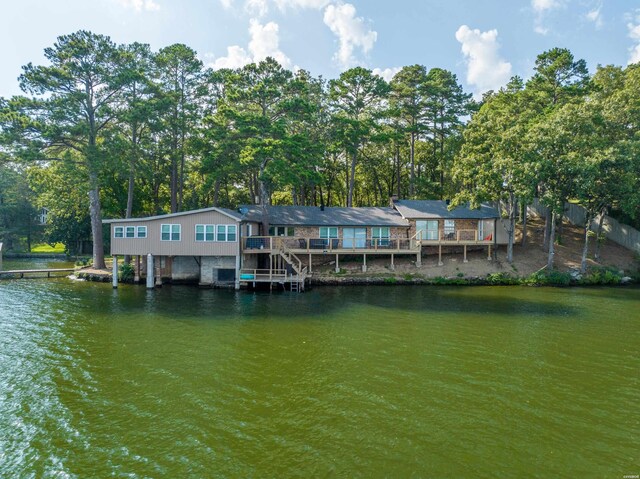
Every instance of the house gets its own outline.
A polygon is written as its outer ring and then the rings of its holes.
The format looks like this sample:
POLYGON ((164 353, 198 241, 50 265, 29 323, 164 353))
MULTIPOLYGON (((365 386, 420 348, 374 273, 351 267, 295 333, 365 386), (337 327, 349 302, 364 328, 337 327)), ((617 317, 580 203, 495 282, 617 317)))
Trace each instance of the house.
POLYGON ((416 266, 421 266, 422 255, 432 252, 428 249, 437 245, 440 265, 443 248, 462 247, 465 261, 467 257, 467 247, 486 247, 491 259, 491 248, 504 243, 498 242, 500 224, 497 209, 484 205, 478 209, 461 207, 450 210, 446 201, 393 199, 389 207, 376 207, 242 206, 236 210, 215 207, 136 219, 111 219, 103 221, 111 226, 111 253, 115 257, 127 255, 135 258, 134 276, 137 282, 146 270, 148 278, 154 278, 159 285, 163 278, 209 285, 234 284, 237 289, 242 284, 264 283, 289 285, 293 289, 302 289, 306 278, 318 263, 334 262, 336 271, 340 271, 340 261, 347 255, 361 258, 363 271, 367 271, 367 257, 388 257, 390 269, 394 268, 395 257, 402 256, 415 257, 416 266), (263 224, 269 224, 269 231, 263 231, 263 224))
POLYGON ((305 265, 308 272, 312 272, 315 257, 323 257, 332 256, 335 260, 335 270, 340 271, 340 256, 361 256, 363 260, 363 271, 366 271, 367 256, 389 256, 392 269, 396 255, 414 255, 420 263, 420 247, 410 235, 410 223, 399 215, 392 207, 355 207, 269 206, 264 209, 258 206, 244 206, 239 209, 244 212, 243 221, 246 225, 243 247, 244 264, 248 263, 253 255, 258 255, 255 261, 260 262, 260 255, 269 254, 283 250, 289 256, 294 255, 299 266, 305 265), (270 226, 268 234, 262 236, 252 234, 258 231, 265 212, 270 226))
POLYGON ((438 246, 439 264, 442 264, 442 248, 457 246, 463 247, 464 261, 467 261, 467 247, 487 246, 488 254, 491 258, 491 246, 495 247, 499 244, 506 244, 506 234, 497 209, 488 205, 483 204, 478 208, 470 208, 466 206, 461 206, 451 209, 448 201, 442 200, 399 200, 391 197, 391 205, 402 217, 410 223, 410 233, 418 239, 422 247, 438 246))
POLYGON ((137 282, 141 276, 141 271, 147 271, 147 260, 151 259, 153 267, 153 275, 159 284, 164 277, 177 282, 183 281, 188 282, 196 281, 205 284, 237 283, 240 266, 240 233, 241 215, 237 212, 223 208, 212 207, 203 209, 134 219, 109 219, 102 221, 111 227, 111 253, 114 257, 127 255, 135 258, 134 275, 137 282))

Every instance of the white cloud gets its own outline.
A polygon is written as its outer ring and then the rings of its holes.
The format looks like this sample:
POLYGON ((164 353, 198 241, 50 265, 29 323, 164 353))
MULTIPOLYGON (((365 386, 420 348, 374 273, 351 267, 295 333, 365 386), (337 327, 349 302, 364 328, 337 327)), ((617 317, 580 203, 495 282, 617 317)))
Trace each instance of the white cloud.
POLYGON ((331 0, 274 0, 275 4, 277 5, 280 10, 285 10, 289 8, 300 9, 315 9, 319 10, 323 8, 328 4, 331 3, 331 0))
POLYGON ((118 0, 123 7, 132 9, 137 12, 146 11, 156 11, 160 9, 160 5, 153 0, 118 0))
POLYGON ((538 13, 543 13, 549 10, 551 10, 559 7, 561 3, 559 0, 531 0, 531 4, 533 9, 538 13))
POLYGON ((290 66, 290 60, 279 48, 279 26, 274 22, 269 22, 263 26, 257 19, 251 19, 249 31, 251 36, 249 44, 249 50, 253 57, 253 61, 258 62, 270 56, 277 60, 280 64, 286 68, 290 66))
POLYGON ((354 55, 354 49, 359 48, 365 55, 369 52, 377 40, 377 32, 370 29, 362 17, 356 17, 356 9, 352 4, 346 3, 347 4, 340 3, 336 4, 329 4, 326 8, 324 14, 324 22, 338 38, 339 44, 339 48, 334 57, 342 68, 348 68, 358 63, 354 55))
MULTIPOLYGON (((261 17, 267 14, 269 8, 267 0, 246 0, 244 8, 246 12, 252 15, 256 15, 261 17)), ((230 1, 226 0, 224 1, 230 1)))
POLYGON ((385 81, 390 82, 395 75, 403 68, 401 67, 392 67, 383 69, 379 68, 375 68, 373 69, 373 73, 382 77, 385 81))
POLYGON ((602 3, 598 7, 588 12, 585 16, 586 19, 594 24, 595 28, 598 29, 602 28, 603 24, 602 13, 601 15, 602 3))
POLYGON ((289 68, 291 64, 290 60, 279 48, 279 28, 277 24, 273 22, 269 22, 263 25, 256 19, 251 19, 249 28, 250 38, 248 46, 248 52, 243 47, 236 45, 227 47, 227 56, 219 57, 209 64, 213 69, 228 68, 234 69, 239 68, 249 63, 262 61, 268 57, 272 57, 280 63, 284 68, 289 68))
POLYGON ((224 9, 230 9, 233 5, 233 1, 235 0, 220 0, 220 2, 224 9))
POLYGON ((499 55, 499 45, 497 41, 498 31, 494 29, 482 33, 479 29, 471 29, 466 25, 461 25, 454 36, 461 44, 461 50, 464 55, 467 66, 467 83, 474 86, 476 97, 489 90, 497 90, 508 82, 511 77, 512 67, 510 63, 502 59, 499 55))
POLYGON ((637 43, 629 49, 630 54, 628 64, 631 64, 640 62, 640 8, 635 13, 635 18, 631 14, 631 19, 627 25, 629 37, 637 43))
POLYGON ((549 31, 549 29, 543 25, 543 20, 546 13, 550 11, 562 7, 562 0, 531 0, 531 6, 535 13, 536 13, 536 17, 534 21, 534 31, 539 34, 546 35, 549 31))

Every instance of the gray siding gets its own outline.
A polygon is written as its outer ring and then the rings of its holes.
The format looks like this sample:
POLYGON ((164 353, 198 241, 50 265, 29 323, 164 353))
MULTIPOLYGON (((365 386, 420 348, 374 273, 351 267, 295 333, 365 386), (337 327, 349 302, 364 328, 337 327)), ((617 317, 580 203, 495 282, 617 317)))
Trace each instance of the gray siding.
POLYGON ((153 219, 133 219, 110 224, 111 244, 111 255, 145 255, 149 254, 165 256, 234 256, 238 254, 240 230, 238 221, 216 211, 209 211, 192 214, 153 219), (237 242, 195 242, 195 228, 196 224, 235 224, 237 228, 237 242), (117 226, 147 226, 147 238, 114 238, 114 231, 117 226), (161 224, 181 224, 181 241, 161 241, 161 224))

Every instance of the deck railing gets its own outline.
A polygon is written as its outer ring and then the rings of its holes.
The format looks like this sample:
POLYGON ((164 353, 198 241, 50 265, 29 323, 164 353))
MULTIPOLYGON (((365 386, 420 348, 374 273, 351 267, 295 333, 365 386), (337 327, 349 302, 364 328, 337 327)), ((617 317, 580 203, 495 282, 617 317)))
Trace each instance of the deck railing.
POLYGON ((459 243, 466 244, 493 244, 493 235, 489 234, 482 238, 478 237, 478 231, 474 229, 459 229, 461 230, 450 231, 438 230, 438 239, 432 238, 421 238, 422 230, 416 234, 417 239, 424 245, 453 244, 459 243))
POLYGON ((296 252, 306 252, 310 253, 321 252, 357 252, 362 250, 377 251, 409 251, 414 250, 420 245, 415 239, 403 238, 331 238, 279 237, 252 236, 243 239, 243 250, 247 252, 254 252, 280 250, 286 250, 296 252))
POLYGON ((287 276, 287 271, 283 269, 275 269, 271 270, 267 269, 242 269, 240 272, 240 281, 264 281, 285 280, 287 276))

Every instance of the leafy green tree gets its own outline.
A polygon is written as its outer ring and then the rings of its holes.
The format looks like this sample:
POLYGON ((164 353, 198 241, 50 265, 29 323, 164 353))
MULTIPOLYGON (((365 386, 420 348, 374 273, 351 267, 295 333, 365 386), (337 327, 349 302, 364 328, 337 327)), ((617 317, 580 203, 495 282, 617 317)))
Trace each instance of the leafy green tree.
POLYGON ((385 100, 389 90, 389 86, 381 77, 362 67, 355 67, 342 73, 339 78, 329 82, 329 96, 334 114, 333 116, 339 136, 339 141, 351 163, 348 172, 347 207, 353 206, 356 170, 360 150, 372 137, 382 114, 385 100))
POLYGON ((453 176, 463 187, 454 198, 453 205, 469 201, 475 208, 480 202, 499 200, 508 220, 506 227, 508 236, 507 261, 512 264, 515 226, 519 200, 526 203, 533 196, 536 180, 536 167, 529 161, 525 139, 533 114, 523 94, 521 80, 515 76, 506 88, 487 98, 483 106, 474 116, 464 132, 464 144, 460 153, 454 161, 453 176))
POLYGON ((121 75, 121 60, 118 50, 108 37, 83 31, 59 37, 53 47, 44 49, 48 65, 36 66, 30 63, 23 68, 23 73, 20 77, 20 86, 24 91, 40 97, 30 102, 23 102, 23 110, 33 121, 25 131, 22 140, 37 149, 43 160, 60 157, 64 158, 64 152, 71 150, 78 154, 88 176, 89 210, 93 243, 93 263, 96 268, 105 268, 104 257, 100 192, 100 175, 106 159, 101 141, 103 133, 114 120, 114 113, 123 85, 121 75))
POLYGON ((197 121, 198 115, 197 101, 201 93, 203 66, 195 51, 183 44, 174 44, 160 50, 154 58, 158 72, 158 81, 165 104, 161 106, 165 112, 162 119, 162 135, 164 146, 170 159, 170 212, 181 211, 184 192, 185 166, 189 152, 188 141, 197 121))
POLYGON ((439 184, 439 197, 443 198, 445 194, 445 178, 460 142, 455 141, 455 137, 460 134, 464 123, 463 118, 471 113, 475 107, 470 94, 465 93, 455 74, 447 70, 433 67, 427 74, 423 88, 426 106, 425 118, 427 133, 430 139, 432 150, 431 160, 432 164, 431 171, 436 174, 432 177, 432 182, 439 184))
POLYGON ((425 130, 425 120, 427 71, 423 65, 413 65, 404 67, 394 76, 390 83, 391 90, 390 97, 391 112, 398 119, 403 132, 409 135, 409 162, 410 166, 409 187, 408 193, 410 198, 414 198, 415 190, 416 166, 415 148, 417 139, 425 130))
MULTIPOLYGON (((537 57, 532 78, 527 82, 525 90, 532 107, 537 109, 540 113, 539 122, 547 122, 547 116, 552 114, 558 108, 570 102, 578 101, 587 93, 589 82, 589 75, 585 60, 575 60, 574 56, 568 49, 554 48, 544 52, 537 57)), ((548 250, 551 258, 554 245, 550 244, 555 240, 555 226, 558 215, 561 220, 566 198, 559 200, 560 204, 558 213, 549 209, 546 219, 544 241, 544 246, 548 250), (553 231, 550 229, 553 224, 553 231)), ((541 197, 548 197, 554 195, 546 195, 544 191, 547 186, 544 182, 540 182, 539 187, 541 197)), ((554 164, 554 159, 549 159, 550 164, 554 164)), ((546 158, 538 158, 542 163, 546 158)))

